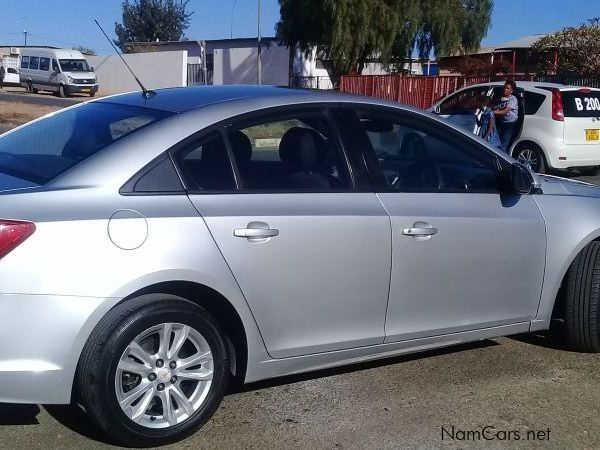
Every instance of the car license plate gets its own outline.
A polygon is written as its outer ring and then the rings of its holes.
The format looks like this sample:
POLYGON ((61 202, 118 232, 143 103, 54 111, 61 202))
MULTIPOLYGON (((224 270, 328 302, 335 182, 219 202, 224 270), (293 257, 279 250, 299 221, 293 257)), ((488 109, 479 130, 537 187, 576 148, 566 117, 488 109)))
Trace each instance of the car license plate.
MULTIPOLYGON (((81 88, 81 91, 84 92, 89 92, 90 90, 90 88, 81 88)), ((585 130, 588 131, 590 130, 585 130)), ((598 131, 597 129, 596 131, 598 131)))
POLYGON ((596 141, 600 140, 600 130, 598 129, 586 129, 586 141, 596 141))

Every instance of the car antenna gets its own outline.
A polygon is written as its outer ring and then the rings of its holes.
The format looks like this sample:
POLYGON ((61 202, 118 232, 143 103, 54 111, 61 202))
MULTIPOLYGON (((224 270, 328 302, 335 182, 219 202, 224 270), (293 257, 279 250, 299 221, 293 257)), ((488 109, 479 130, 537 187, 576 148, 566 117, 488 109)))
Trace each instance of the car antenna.
POLYGON ((155 91, 149 90, 146 88, 125 60, 121 52, 118 51, 114 44, 103 29, 99 23, 95 18, 94 21, 111 45, 114 50, 121 59, 134 78, 135 80, 142 90, 144 98, 149 99, 157 93, 155 91))

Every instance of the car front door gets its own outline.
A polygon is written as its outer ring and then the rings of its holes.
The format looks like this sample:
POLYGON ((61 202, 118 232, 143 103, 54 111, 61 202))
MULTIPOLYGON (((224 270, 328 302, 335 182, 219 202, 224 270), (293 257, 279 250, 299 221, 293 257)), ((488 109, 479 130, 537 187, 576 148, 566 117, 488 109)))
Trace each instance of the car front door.
POLYGON ((515 325, 524 331, 537 312, 544 269, 546 239, 543 218, 532 196, 505 195, 499 192, 499 159, 491 150, 445 125, 424 116, 390 109, 358 110, 354 129, 364 131, 356 141, 367 151, 366 156, 373 168, 374 179, 381 181, 378 196, 391 217, 393 247, 390 295, 386 324, 386 342, 397 341, 496 327, 515 325))
POLYGON ((384 325, 391 267, 391 229, 388 215, 374 193, 357 191, 357 173, 349 170, 347 158, 326 108, 295 111, 287 109, 240 119, 191 145, 176 157, 191 188, 190 198, 206 222, 251 308, 270 355, 279 358, 378 344, 384 342, 384 325))
POLYGON ((435 110, 437 114, 446 119, 455 126, 470 132, 474 131, 476 124, 476 120, 475 113, 478 108, 481 108, 483 98, 489 95, 491 86, 478 86, 459 91, 441 102, 435 110))

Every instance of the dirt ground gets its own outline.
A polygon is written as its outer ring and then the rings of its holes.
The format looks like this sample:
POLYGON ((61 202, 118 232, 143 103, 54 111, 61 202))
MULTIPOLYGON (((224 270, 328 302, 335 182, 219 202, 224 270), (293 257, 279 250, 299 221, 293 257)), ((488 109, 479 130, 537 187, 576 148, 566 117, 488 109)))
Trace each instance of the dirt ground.
POLYGON ((6 126, 7 128, 12 125, 17 126, 42 116, 60 109, 61 108, 46 106, 30 105, 19 102, 10 102, 0 101, 0 125, 6 126))

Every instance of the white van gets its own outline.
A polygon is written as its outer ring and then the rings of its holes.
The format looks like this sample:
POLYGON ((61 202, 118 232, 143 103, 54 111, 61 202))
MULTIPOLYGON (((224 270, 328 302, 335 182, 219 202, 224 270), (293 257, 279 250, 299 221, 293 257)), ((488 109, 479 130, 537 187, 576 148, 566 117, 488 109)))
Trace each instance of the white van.
POLYGON ((81 52, 75 50, 44 48, 24 48, 22 51, 20 67, 20 84, 32 93, 36 93, 40 90, 52 91, 62 98, 75 93, 85 93, 93 97, 98 90, 98 84, 93 68, 89 66, 81 52))

